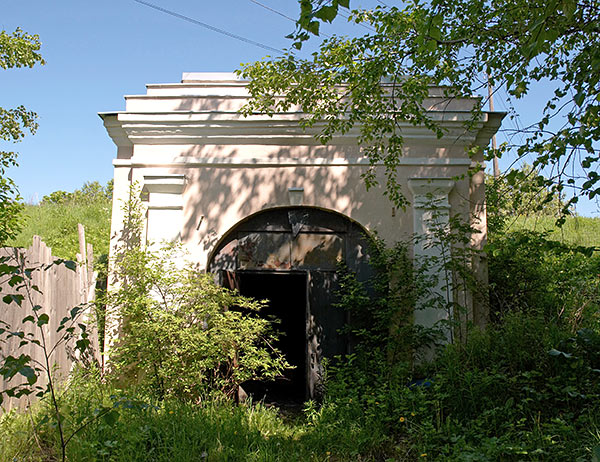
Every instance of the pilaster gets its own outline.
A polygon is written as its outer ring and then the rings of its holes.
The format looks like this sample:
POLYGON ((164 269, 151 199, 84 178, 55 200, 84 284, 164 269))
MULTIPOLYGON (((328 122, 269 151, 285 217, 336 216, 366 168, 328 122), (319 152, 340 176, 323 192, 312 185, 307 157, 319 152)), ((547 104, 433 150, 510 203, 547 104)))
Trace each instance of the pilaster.
MULTIPOLYGON (((413 178, 408 181, 408 185, 413 195, 413 231, 417 239, 414 246, 414 252, 415 264, 427 262, 426 268, 427 275, 431 277, 434 285, 431 289, 431 295, 444 303, 448 309, 438 308, 427 306, 430 297, 426 300, 420 300, 414 314, 414 320, 415 324, 430 328, 435 326, 441 321, 450 320, 452 316, 451 308, 453 299, 451 283, 448 279, 444 269, 444 259, 449 256, 449 250, 444 243, 439 241, 439 232, 448 228, 450 215, 449 193, 455 185, 455 181, 445 178, 413 178)), ((452 329, 448 326, 443 329, 448 342, 452 342, 452 329)))

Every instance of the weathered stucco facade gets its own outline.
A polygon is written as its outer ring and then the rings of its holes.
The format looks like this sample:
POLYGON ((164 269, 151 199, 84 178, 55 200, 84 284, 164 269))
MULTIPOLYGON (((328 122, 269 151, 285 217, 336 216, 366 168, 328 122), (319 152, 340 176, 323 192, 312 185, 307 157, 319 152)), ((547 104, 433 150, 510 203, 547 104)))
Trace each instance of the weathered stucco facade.
MULTIPOLYGON (((181 83, 147 85, 147 95, 126 96, 126 111, 100 114, 109 133, 116 145, 114 200, 111 237, 118 237, 123 226, 122 203, 127 200, 131 183, 136 182, 148 193, 146 199, 147 212, 146 233, 148 241, 180 239, 194 260, 204 268, 242 273, 254 271, 309 274, 311 270, 330 271, 331 259, 347 256, 357 244, 345 235, 352 226, 375 232, 389 243, 408 238, 414 233, 427 233, 427 217, 430 213, 428 196, 434 195, 442 216, 459 214, 483 232, 472 237, 477 246, 485 241, 484 179, 482 171, 470 177, 466 171, 477 159, 470 158, 466 151, 473 146, 486 146, 500 124, 502 114, 487 113, 468 131, 464 126, 477 99, 444 99, 442 89, 432 87, 426 105, 448 134, 439 140, 428 128, 408 125, 402 130, 405 142, 404 155, 400 160, 399 182, 412 205, 405 210, 396 210, 378 187, 367 191, 361 178, 369 163, 357 142, 357 129, 333 139, 328 145, 322 146, 313 138, 320 126, 304 131, 297 123, 304 114, 297 108, 270 117, 259 113, 245 118, 237 112, 248 99, 246 83, 229 74, 185 73, 181 83), (288 213, 289 223, 273 224, 281 218, 266 213, 263 227, 259 214, 277 211, 288 213), (244 243, 253 242, 255 255, 242 257, 244 243), (228 252, 232 259, 228 264, 218 265, 215 258, 228 252), (328 250, 321 255, 309 261, 308 253, 315 249, 328 250), (344 217, 338 224, 329 226, 328 218, 344 217), (243 224, 254 218, 253 227, 244 231, 243 224), (324 212, 320 218, 310 211, 324 212), (305 218, 292 218, 298 214, 305 214, 305 218)), ((443 317, 443 313, 421 312, 415 321, 430 324, 443 317)), ((473 311, 474 322, 482 322, 486 313, 473 311)), ((432 252, 422 246, 415 246, 414 253, 432 252)))

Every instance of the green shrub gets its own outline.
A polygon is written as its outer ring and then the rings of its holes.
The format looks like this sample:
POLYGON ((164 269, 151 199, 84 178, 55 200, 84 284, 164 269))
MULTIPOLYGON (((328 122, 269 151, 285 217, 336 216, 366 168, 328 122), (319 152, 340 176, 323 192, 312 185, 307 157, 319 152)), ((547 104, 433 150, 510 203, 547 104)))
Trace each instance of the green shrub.
MULTIPOLYGON (((338 301, 333 308, 346 311, 350 322, 344 329, 344 333, 349 334, 355 355, 354 360, 358 362, 369 362, 371 368, 380 372, 384 370, 372 363, 381 360, 385 363, 394 363, 398 361, 405 361, 412 355, 415 344, 423 340, 415 338, 416 334, 411 318, 417 299, 423 292, 420 281, 415 277, 412 263, 405 245, 399 244, 392 248, 386 248, 384 242, 375 238, 371 243, 370 254, 370 263, 377 276, 363 283, 356 280, 356 276, 342 262, 338 266, 339 290, 337 295, 338 301)), ((366 363, 358 367, 370 367, 366 363)))
POLYGON ((436 362, 428 398, 431 409, 440 415, 440 424, 427 436, 424 450, 442 455, 449 460, 524 460, 581 460, 585 460, 595 442, 588 429, 598 426, 600 406, 600 375, 594 372, 600 345, 597 332, 581 331, 574 337, 569 337, 567 331, 547 322, 537 314, 515 312, 506 316, 500 324, 490 327, 484 332, 474 333, 467 344, 450 345, 436 362), (562 346, 567 349, 561 352, 554 347, 562 346), (448 445, 452 440, 460 444, 448 445))
POLYGON ((120 336, 110 354, 112 366, 120 378, 126 379, 126 383, 138 385, 158 399, 173 397, 197 402, 208 395, 233 397, 242 383, 248 380, 272 379, 281 374, 289 365, 280 351, 273 347, 277 338, 273 322, 257 315, 264 304, 217 285, 211 275, 197 269, 186 261, 180 247, 169 243, 157 251, 157 244, 142 245, 143 213, 137 184, 130 189, 130 200, 122 206, 127 218, 114 260, 113 274, 116 290, 108 294, 109 305, 119 317, 120 336))
POLYGON ((598 260, 589 250, 549 241, 542 235, 531 233, 512 233, 494 237, 489 255, 495 320, 486 330, 472 329, 461 340, 440 350, 434 362, 415 365, 399 356, 389 362, 389 351, 400 351, 402 341, 418 347, 420 338, 414 334, 396 335, 393 311, 400 312, 393 298, 416 301, 420 296, 418 280, 425 269, 405 272, 406 280, 398 277, 394 265, 378 265, 379 272, 371 292, 346 272, 341 277, 341 306, 353 313, 351 319, 364 321, 347 329, 355 334, 359 345, 355 352, 330 364, 327 370, 325 400, 322 408, 309 408, 312 425, 334 432, 348 426, 367 452, 379 450, 389 460, 491 461, 550 460, 588 460, 599 444, 598 431, 600 423, 600 342, 598 316, 598 260))
POLYGON ((488 247, 491 315, 493 321, 497 321, 511 311, 521 311, 536 312, 543 316, 547 322, 554 322, 571 325, 574 331, 598 320, 597 314, 600 306, 600 255, 591 253, 593 249, 565 244, 549 240, 544 234, 528 231, 518 231, 492 236, 488 247))
POLYGON ((289 366, 279 350, 272 347, 277 337, 272 322, 257 315, 263 304, 216 285, 212 275, 197 270, 177 259, 177 253, 169 249, 158 251, 147 249, 130 249, 120 256, 116 277, 120 280, 119 290, 110 295, 110 304, 118 310, 123 333, 111 356, 111 360, 117 371, 150 390, 160 399, 171 396, 197 401, 202 396, 215 391, 232 397, 242 382, 252 379, 272 379, 289 366))

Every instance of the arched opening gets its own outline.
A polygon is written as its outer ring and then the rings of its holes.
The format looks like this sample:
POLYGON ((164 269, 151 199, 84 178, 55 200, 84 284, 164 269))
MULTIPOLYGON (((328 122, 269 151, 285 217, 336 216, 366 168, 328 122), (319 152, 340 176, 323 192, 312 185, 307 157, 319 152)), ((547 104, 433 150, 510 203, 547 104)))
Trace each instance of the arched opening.
POLYGON ((278 345, 294 368, 277 380, 267 383, 247 383, 243 387, 258 399, 303 401, 307 398, 319 398, 323 359, 350 352, 350 341, 339 331, 348 321, 345 312, 335 306, 338 283, 336 272, 338 261, 344 260, 350 269, 355 272, 360 280, 366 280, 370 274, 368 259, 368 237, 363 227, 340 213, 311 207, 282 207, 258 212, 234 226, 217 245, 209 261, 209 271, 216 273, 222 285, 239 290, 241 294, 260 299, 269 299, 269 304, 262 314, 280 319, 279 329, 283 334, 278 345))

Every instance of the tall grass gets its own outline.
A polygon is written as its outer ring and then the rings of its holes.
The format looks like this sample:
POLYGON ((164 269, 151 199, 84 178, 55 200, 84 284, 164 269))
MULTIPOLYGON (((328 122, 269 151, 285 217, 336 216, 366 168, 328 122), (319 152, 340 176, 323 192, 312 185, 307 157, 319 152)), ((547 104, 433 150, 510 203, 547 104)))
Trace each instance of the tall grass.
POLYGON ((515 231, 520 230, 529 230, 549 233, 549 239, 559 241, 563 243, 590 247, 600 247, 600 218, 586 217, 567 217, 566 221, 562 227, 556 227, 556 217, 547 216, 527 217, 522 216, 512 220, 508 220, 509 230, 515 231))
MULTIPOLYGON (((329 426, 311 425, 300 414, 295 418, 283 417, 278 409, 266 407, 259 403, 239 405, 227 400, 209 400, 194 404, 172 400, 153 402, 131 390, 123 392, 88 376, 74 380, 62 396, 61 403, 67 437, 91 419, 91 423, 78 431, 68 445, 67 454, 70 461, 155 462, 218 461, 310 461, 314 462, 347 461, 379 461, 378 450, 363 445, 366 435, 374 433, 368 428, 353 428, 348 421, 329 426), (113 406, 116 412, 110 419, 96 418, 101 410, 113 406), (357 431, 364 435, 357 438, 357 431)), ((47 403, 42 402, 34 406, 29 413, 22 414, 12 413, 0 418, 0 460, 29 462, 56 460, 60 448, 53 422, 52 411, 47 403)))
POLYGON ((67 202, 59 204, 52 204, 26 205, 24 224, 19 235, 7 243, 8 246, 27 247, 31 245, 33 235, 39 235, 46 244, 52 248, 53 255, 62 258, 75 260, 76 255, 79 251, 78 231, 77 227, 78 223, 84 224, 86 234, 86 242, 93 244, 95 255, 108 254, 110 228, 111 204, 108 199, 99 199, 83 203, 67 202))

